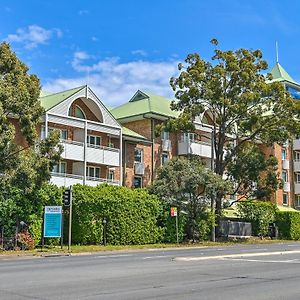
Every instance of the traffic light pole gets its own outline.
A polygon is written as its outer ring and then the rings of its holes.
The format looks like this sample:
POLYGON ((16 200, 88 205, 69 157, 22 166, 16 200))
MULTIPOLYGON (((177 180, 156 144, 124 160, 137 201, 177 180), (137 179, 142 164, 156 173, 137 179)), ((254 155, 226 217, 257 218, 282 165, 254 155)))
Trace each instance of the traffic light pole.
POLYGON ((72 186, 70 186, 70 198, 69 215, 69 225, 68 242, 68 252, 70 252, 71 246, 71 242, 72 238, 71 233, 72 235, 72 186))

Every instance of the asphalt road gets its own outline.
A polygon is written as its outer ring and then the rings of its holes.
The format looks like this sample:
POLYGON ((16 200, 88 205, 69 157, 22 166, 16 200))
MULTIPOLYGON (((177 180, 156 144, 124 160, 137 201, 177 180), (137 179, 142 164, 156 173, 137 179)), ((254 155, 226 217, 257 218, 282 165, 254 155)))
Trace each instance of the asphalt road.
POLYGON ((215 247, 209 248, 136 251, 65 257, 17 258, 0 257, 0 300, 39 299, 128 299, 212 299, 216 300, 239 299, 300 299, 300 243, 289 244, 251 245, 240 245, 229 247, 215 247))

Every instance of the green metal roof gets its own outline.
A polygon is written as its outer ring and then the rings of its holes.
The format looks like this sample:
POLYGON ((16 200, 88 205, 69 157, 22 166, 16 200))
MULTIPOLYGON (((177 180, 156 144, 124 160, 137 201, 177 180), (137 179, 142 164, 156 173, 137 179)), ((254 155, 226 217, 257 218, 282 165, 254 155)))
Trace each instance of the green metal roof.
POLYGON ((178 117, 181 112, 172 111, 170 107, 171 100, 151 93, 145 92, 138 90, 135 94, 130 100, 130 101, 118 107, 112 109, 111 112, 117 120, 118 119, 129 118, 129 117, 142 115, 149 114, 157 115, 167 117, 178 117))
POLYGON ((124 135, 131 137, 135 137, 134 138, 147 140, 147 138, 139 134, 132 130, 128 129, 128 128, 123 126, 122 129, 123 136, 124 135))
POLYGON ((85 86, 81 86, 81 87, 74 88, 72 89, 57 93, 55 93, 40 97, 41 104, 43 108, 47 111, 55 106, 65 100, 71 96, 84 88, 85 88, 85 86))
POLYGON ((271 72, 273 79, 272 81, 286 81, 297 84, 292 78, 284 69, 281 65, 277 62, 273 68, 272 68, 271 72))

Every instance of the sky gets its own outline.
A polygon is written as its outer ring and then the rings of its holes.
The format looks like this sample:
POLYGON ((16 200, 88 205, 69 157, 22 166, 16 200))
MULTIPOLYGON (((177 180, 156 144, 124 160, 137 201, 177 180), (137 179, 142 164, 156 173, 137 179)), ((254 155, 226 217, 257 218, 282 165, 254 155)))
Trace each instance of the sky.
POLYGON ((105 104, 111 107, 127 102, 138 89, 171 98, 174 94, 169 84, 170 77, 178 75, 177 64, 183 61, 188 54, 197 52, 204 60, 210 60, 214 49, 210 42, 211 38, 218 38, 220 49, 225 50, 242 48, 253 49, 261 49, 266 60, 271 68, 276 62, 275 41, 279 46, 279 62, 296 81, 300 82, 300 58, 299 47, 300 21, 299 17, 300 1, 262 0, 243 1, 217 0, 213 1, 187 0, 76 0, 69 1, 64 0, 0 0, 0 41, 8 41, 19 58, 29 66, 31 72, 40 78, 42 87, 45 91, 56 92, 88 84, 105 104))

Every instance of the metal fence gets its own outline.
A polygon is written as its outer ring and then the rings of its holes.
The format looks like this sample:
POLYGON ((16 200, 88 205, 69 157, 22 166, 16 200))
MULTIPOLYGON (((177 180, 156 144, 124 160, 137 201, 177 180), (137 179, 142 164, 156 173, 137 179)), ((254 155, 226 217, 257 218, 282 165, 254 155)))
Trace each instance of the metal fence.
POLYGON ((226 237, 250 237, 252 234, 252 227, 251 223, 245 222, 237 222, 235 221, 225 220, 220 222, 220 230, 221 236, 226 237))

